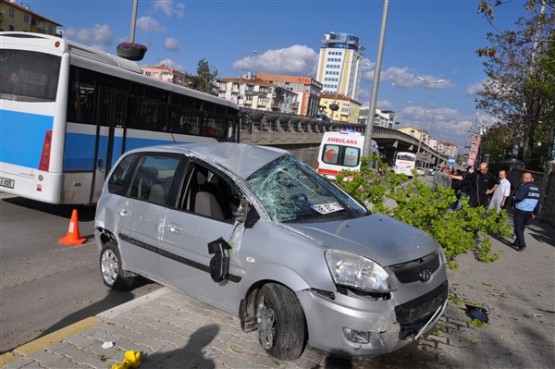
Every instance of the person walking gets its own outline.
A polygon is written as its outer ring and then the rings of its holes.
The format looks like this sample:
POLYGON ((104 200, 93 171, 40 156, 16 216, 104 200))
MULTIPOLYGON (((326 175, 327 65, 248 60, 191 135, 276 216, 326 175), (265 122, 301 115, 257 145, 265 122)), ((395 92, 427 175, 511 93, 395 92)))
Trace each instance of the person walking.
POLYGON ((493 195, 489 204, 488 209, 495 209, 497 213, 500 213, 501 209, 504 209, 507 204, 507 201, 510 195, 511 189, 511 185, 510 181, 506 178, 507 174, 505 170, 500 170, 498 176, 499 180, 499 184, 493 193, 493 195))
POLYGON ((527 172, 522 174, 521 183, 514 193, 515 209, 514 220, 514 228, 515 240, 513 244, 518 251, 523 251, 526 247, 524 232, 525 226, 535 219, 539 210, 541 201, 540 194, 540 190, 538 185, 534 183, 534 179, 531 173, 527 172))
POLYGON ((498 178, 488 171, 488 165, 485 161, 480 164, 479 170, 474 172, 463 175, 450 175, 451 179, 460 180, 465 180, 469 182, 469 187, 470 191, 469 196, 469 204, 471 207, 488 206, 489 200, 489 195, 495 191, 499 184, 498 178))

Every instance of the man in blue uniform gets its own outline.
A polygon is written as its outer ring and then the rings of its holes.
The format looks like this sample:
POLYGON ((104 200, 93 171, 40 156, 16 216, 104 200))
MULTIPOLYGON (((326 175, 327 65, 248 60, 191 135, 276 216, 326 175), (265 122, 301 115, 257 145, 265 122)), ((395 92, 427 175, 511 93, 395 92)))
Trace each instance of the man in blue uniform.
POLYGON ((539 186, 534 183, 534 179, 531 173, 525 171, 521 178, 521 183, 514 194, 515 207, 514 222, 514 231, 515 237, 514 246, 520 252, 526 248, 524 233, 525 226, 537 216, 540 206, 540 193, 539 186))

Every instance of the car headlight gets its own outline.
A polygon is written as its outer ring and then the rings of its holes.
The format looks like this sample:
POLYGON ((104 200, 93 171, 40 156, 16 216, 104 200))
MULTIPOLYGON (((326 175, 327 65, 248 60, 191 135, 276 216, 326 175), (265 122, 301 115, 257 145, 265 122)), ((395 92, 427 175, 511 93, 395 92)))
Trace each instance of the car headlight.
POLYGON ((391 281, 387 272, 377 263, 367 258, 358 255, 343 251, 335 250, 326 250, 325 255, 329 270, 335 283, 341 285, 354 288, 365 292, 384 293, 391 291, 392 289, 391 281))

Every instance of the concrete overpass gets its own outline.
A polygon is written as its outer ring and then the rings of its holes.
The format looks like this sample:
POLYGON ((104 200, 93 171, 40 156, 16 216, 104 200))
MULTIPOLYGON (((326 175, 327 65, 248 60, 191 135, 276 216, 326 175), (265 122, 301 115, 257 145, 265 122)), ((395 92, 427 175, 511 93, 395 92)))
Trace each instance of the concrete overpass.
MULTIPOLYGON (((261 145, 274 146, 287 150, 304 161, 310 164, 316 163, 320 143, 324 132, 331 131, 336 131, 348 129, 364 133, 366 125, 337 122, 326 122, 303 116, 293 115, 248 109, 243 109, 241 113, 241 119, 240 142, 261 145)), ((387 163, 392 164, 395 151, 407 151, 416 152, 419 143, 418 139, 397 130, 374 126, 372 137, 378 144, 379 150, 387 163)), ((438 159, 437 163, 446 163, 448 158, 427 146, 425 143, 421 143, 421 152, 428 153, 434 158, 438 159)))

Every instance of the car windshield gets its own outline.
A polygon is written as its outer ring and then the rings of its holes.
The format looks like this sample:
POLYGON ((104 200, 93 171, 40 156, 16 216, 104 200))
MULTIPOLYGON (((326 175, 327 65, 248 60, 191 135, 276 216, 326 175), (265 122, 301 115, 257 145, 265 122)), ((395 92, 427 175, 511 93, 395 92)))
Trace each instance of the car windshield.
POLYGON ((260 169, 247 178, 246 183, 254 194, 261 202, 271 217, 278 222, 317 222, 347 219, 368 214, 368 212, 362 205, 335 186, 323 178, 307 165, 293 156, 285 155, 273 161, 260 169))

